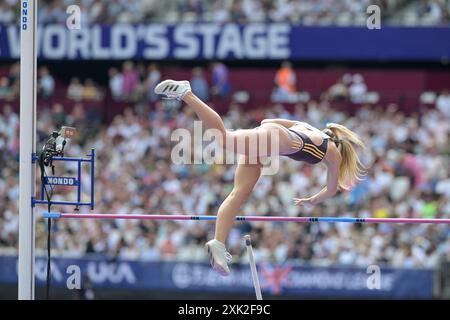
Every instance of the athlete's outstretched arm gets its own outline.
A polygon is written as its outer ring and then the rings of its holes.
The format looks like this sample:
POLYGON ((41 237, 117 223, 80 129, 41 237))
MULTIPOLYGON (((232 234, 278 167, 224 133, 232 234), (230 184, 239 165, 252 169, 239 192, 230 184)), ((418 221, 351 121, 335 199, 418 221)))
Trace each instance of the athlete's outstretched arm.
POLYGON ((328 166, 327 175, 327 186, 325 187, 319 192, 315 195, 311 197, 302 199, 295 198, 294 201, 296 205, 307 205, 311 206, 316 205, 335 195, 338 189, 339 167, 339 163, 333 163, 328 166))

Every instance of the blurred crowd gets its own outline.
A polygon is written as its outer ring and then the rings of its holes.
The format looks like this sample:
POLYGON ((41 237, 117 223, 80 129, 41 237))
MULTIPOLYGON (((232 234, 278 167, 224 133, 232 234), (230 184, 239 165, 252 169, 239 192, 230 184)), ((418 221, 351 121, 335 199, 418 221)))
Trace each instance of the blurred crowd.
MULTIPOLYGON (((154 91, 155 86, 161 81, 161 74, 157 64, 151 62, 147 67, 142 63, 135 64, 131 61, 126 61, 120 70, 114 67, 109 69, 109 87, 112 97, 115 101, 138 102, 156 102, 158 98, 154 91)), ((207 71, 200 67, 193 68, 189 79, 193 92, 197 95, 204 101, 209 101, 211 95, 214 96, 225 97, 230 94, 231 87, 228 77, 229 70, 222 62, 211 62, 209 69, 212 83, 210 88, 208 83, 206 73, 207 71)))
POLYGON ((398 24, 398 23, 411 26, 421 25, 425 26, 440 25, 448 25, 450 22, 450 0, 422 0, 415 3, 408 3, 408 6, 398 14, 392 16, 391 23, 394 24, 398 24))
MULTIPOLYGON (((330 102, 350 102, 356 104, 371 103, 373 104, 379 102, 379 94, 373 91, 369 91, 363 76, 358 73, 354 74, 346 73, 329 88, 321 94, 321 99, 330 102)), ((292 66, 292 63, 288 61, 283 61, 274 78, 274 88, 271 95, 272 102, 291 103, 302 102, 306 102, 310 100, 310 94, 307 92, 299 92, 296 73, 292 66)), ((436 100, 436 96, 432 99, 436 100)))
MULTIPOLYGON (((444 0, 344 0, 340 1, 328 0, 184 0, 83 0, 74 2, 73 0, 41 0, 39 4, 39 22, 44 23, 65 23, 67 16, 66 9, 71 5, 77 4, 81 10, 82 24, 97 23, 107 24, 118 23, 163 22, 189 22, 206 21, 222 23, 229 22, 243 23, 254 22, 288 22, 307 25, 366 25, 367 15, 366 10, 369 5, 379 5, 383 19, 383 23, 407 25, 441 25, 450 23, 450 0, 444 0)), ((0 23, 12 23, 17 20, 19 0, 6 0, 0 2, 0 23)))
MULTIPOLYGON (((370 168, 367 177, 349 192, 342 193, 320 205, 310 209, 294 206, 292 198, 313 195, 325 185, 324 167, 306 165, 282 157, 278 175, 261 177, 249 201, 242 209, 243 214, 290 216, 300 215, 324 216, 450 218, 450 95, 447 90, 437 97, 436 107, 420 113, 405 115, 394 104, 385 107, 362 106, 353 116, 331 109, 332 94, 325 92, 318 101, 297 102, 292 113, 276 102, 266 109, 244 110, 238 103, 232 102, 224 119, 229 129, 257 127, 264 118, 300 119, 322 129, 327 122, 342 123, 359 134, 368 147, 360 151, 361 159, 370 168)), ((40 147, 52 129, 63 124, 76 127, 79 133, 67 149, 66 155, 78 156, 88 153, 91 147, 96 148, 96 213, 111 213, 216 214, 218 207, 232 189, 235 165, 174 165, 170 155, 177 141, 172 141, 171 134, 175 129, 184 128, 192 131, 196 117, 191 110, 177 101, 163 100, 150 96, 147 104, 133 103, 107 125, 91 118, 80 102, 67 114, 61 105, 40 109, 38 120, 38 141, 40 147)), ((227 246, 237 262, 245 258, 241 237, 246 233, 252 234, 257 261, 304 263, 320 265, 340 264, 366 266, 373 263, 386 264, 397 267, 435 267, 442 257, 450 258, 450 228, 446 225, 364 225, 352 224, 238 223, 231 233, 227 246)), ((97 253, 126 259, 207 261, 204 243, 213 236, 214 225, 208 222, 188 221, 181 222, 61 220, 54 225, 52 242, 53 254, 77 257, 97 253)), ((2 178, 0 182, 0 252, 15 254, 18 240, 18 115, 5 103, 0 114, 0 170, 2 178)), ((127 63, 120 69, 109 70, 111 92, 118 98, 149 91, 161 78, 157 65, 149 65, 141 79, 134 74, 136 67, 127 63)), ((36 242, 39 253, 44 254, 47 230, 43 220, 37 222, 36 242)), ((193 79, 198 76, 205 95, 214 94, 218 87, 207 84, 201 69, 193 69, 193 79)), ((52 89, 51 76, 43 66, 40 73, 42 95, 52 89)), ((54 200, 74 200, 74 189, 60 187, 55 191, 54 200)), ((90 174, 87 166, 83 171, 82 188, 87 192, 82 196, 87 200, 90 174)), ((74 168, 68 165, 56 168, 58 173, 74 174, 74 168)), ((72 80, 68 91, 76 95, 77 80, 72 80)), ((218 74, 226 78, 227 72, 219 67, 218 74)), ((46 208, 37 208, 37 215, 46 208)), ((359 79, 351 79, 359 85, 359 79)))
POLYGON ((0 76, 0 99, 9 101, 13 100, 19 96, 20 84, 19 80, 20 74, 20 67, 19 63, 15 63, 10 66, 8 71, 4 74, 0 76))

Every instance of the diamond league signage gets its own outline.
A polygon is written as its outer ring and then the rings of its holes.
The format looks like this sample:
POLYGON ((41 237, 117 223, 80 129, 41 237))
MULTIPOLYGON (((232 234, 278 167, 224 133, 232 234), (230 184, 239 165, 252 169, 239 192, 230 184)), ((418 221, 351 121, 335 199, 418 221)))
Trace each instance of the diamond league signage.
MULTIPOLYGON (((108 260, 105 256, 93 255, 82 259, 70 258, 56 258, 52 260, 53 285, 57 287, 65 286, 68 276, 67 270, 72 264, 80 267, 82 277, 88 277, 94 286, 98 289, 112 287, 125 290, 139 289, 160 291, 165 290, 193 292, 227 293, 236 294, 240 293, 253 294, 254 290, 248 266, 235 264, 229 277, 218 276, 207 263, 169 262, 145 261, 108 260)), ((264 295, 282 296, 327 297, 331 298, 354 297, 394 299, 431 299, 433 295, 433 271, 428 269, 400 269, 381 267, 381 287, 377 290, 368 288, 366 284, 367 278, 366 268, 356 267, 323 267, 264 264, 259 264, 261 287, 264 295)), ((17 279, 17 256, 0 256, 0 290, 2 284, 15 283, 17 279)), ((37 285, 41 286, 45 284, 46 278, 46 259, 38 256, 35 269, 37 285)))

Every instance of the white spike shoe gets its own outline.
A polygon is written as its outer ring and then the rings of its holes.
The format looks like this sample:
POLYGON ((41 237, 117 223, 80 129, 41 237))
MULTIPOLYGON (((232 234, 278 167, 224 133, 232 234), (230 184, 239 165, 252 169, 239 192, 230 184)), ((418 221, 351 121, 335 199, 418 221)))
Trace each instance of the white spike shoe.
POLYGON ((219 240, 214 239, 207 242, 205 246, 208 252, 209 257, 212 268, 218 273, 223 276, 229 276, 230 272, 228 265, 232 260, 231 254, 227 252, 225 246, 219 240))
POLYGON ((170 80, 171 79, 163 81, 156 86, 154 90, 156 94, 163 95, 170 99, 174 99, 181 100, 187 92, 191 91, 191 87, 189 81, 180 81, 170 80))

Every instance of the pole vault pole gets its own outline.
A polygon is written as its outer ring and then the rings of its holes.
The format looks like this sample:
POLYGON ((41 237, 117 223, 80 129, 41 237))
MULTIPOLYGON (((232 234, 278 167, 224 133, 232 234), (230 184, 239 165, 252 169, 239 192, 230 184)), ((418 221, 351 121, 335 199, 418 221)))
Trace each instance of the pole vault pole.
POLYGON ((20 186, 19 209, 18 286, 18 299, 23 300, 33 300, 35 295, 35 280, 34 276, 35 250, 35 219, 33 213, 32 199, 35 194, 34 164, 32 164, 32 155, 36 150, 35 134, 36 130, 36 71, 37 64, 36 43, 37 21, 37 0, 21 0, 20 41, 20 156, 19 179, 20 186))

